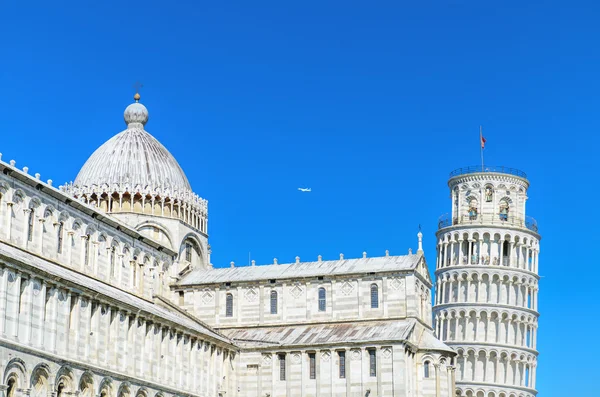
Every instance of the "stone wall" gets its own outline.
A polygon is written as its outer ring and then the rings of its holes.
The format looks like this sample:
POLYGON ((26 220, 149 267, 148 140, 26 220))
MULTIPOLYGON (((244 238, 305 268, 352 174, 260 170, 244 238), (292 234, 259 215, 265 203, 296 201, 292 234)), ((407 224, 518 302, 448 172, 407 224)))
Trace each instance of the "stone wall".
POLYGON ((193 287, 174 287, 180 294, 180 304, 205 322, 218 328, 319 322, 346 321, 358 318, 362 320, 416 317, 426 324, 431 324, 431 304, 430 289, 425 280, 411 271, 357 276, 315 277, 310 279, 284 280, 260 280, 255 282, 231 283, 193 287), (319 293, 321 287, 325 292, 325 304, 320 304, 319 293), (371 301, 372 287, 377 289, 376 305, 371 301), (276 295, 276 313, 272 312, 272 298, 276 295), (227 310, 228 298, 231 302, 231 312, 227 310))
POLYGON ((435 353, 417 352, 402 344, 381 345, 377 343, 359 346, 319 347, 307 347, 292 349, 263 349, 262 351, 242 352, 239 358, 238 376, 240 397, 257 397, 261 396, 282 397, 366 396, 373 397, 383 396, 404 397, 412 396, 435 397, 453 397, 453 368, 450 364, 450 359, 435 353), (370 361, 373 353, 375 357, 375 362, 370 361), (425 365, 430 367, 425 374, 425 365), (311 366, 311 356, 314 363, 311 366))

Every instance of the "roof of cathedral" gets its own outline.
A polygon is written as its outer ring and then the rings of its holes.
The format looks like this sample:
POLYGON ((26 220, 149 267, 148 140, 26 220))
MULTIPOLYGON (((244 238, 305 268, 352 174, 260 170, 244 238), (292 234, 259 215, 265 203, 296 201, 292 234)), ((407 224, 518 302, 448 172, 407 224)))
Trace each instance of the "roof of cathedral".
POLYGON ((102 294, 119 302, 123 305, 131 307, 132 313, 144 312, 148 315, 152 316, 156 316, 164 320, 204 335, 218 341, 231 344, 230 340, 220 334, 187 316, 181 314, 162 306, 133 295, 113 286, 94 279, 90 277, 86 274, 77 272, 67 268, 62 267, 40 257, 36 256, 17 248, 1 243, 0 244, 0 258, 9 262, 15 260, 26 266, 36 267, 36 271, 47 274, 52 278, 76 285, 78 289, 87 289, 102 294))
MULTIPOLYGON (((239 346, 244 347, 271 346, 276 345, 280 346, 321 345, 373 342, 400 341, 407 340, 416 323, 416 319, 403 319, 405 320, 374 321, 339 323, 309 324, 305 325, 299 324, 270 327, 225 329, 220 330, 239 346)), ((447 349, 445 345, 441 344, 447 349)))
POLYGON ((127 125, 127 129, 109 139, 92 154, 81 169, 74 182, 74 186, 83 186, 123 184, 153 188, 169 189, 173 191, 186 191, 191 192, 191 187, 186 176, 176 160, 168 150, 155 138, 143 129, 149 118, 147 107, 138 102, 140 96, 136 94, 136 101, 128 106, 124 113, 124 118, 127 125))
POLYGON ((435 337, 432 333, 427 331, 428 330, 423 330, 421 337, 418 343, 418 347, 423 350, 446 351, 455 353, 455 351, 447 345, 435 337))
POLYGON ((420 253, 401 256, 390 256, 350 259, 343 259, 328 261, 300 262, 296 263, 222 268, 204 269, 196 268, 176 284, 180 285, 197 285, 230 282, 239 282, 276 279, 284 279, 351 274, 358 274, 374 272, 387 272, 414 269, 424 255, 420 253))

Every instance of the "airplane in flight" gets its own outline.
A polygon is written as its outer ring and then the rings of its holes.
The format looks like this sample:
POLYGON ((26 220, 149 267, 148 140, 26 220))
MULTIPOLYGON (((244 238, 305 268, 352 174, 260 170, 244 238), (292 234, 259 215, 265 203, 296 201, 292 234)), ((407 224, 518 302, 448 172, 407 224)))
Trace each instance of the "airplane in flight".
POLYGON ((310 192, 312 191, 311 188, 298 188, 299 191, 304 192, 310 192))

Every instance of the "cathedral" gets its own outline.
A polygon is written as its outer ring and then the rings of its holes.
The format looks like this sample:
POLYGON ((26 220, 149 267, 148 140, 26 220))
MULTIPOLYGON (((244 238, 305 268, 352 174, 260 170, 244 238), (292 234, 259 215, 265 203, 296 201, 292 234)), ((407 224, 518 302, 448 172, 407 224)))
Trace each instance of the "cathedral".
POLYGON ((110 138, 90 156, 72 183, 57 186, 0 157, 0 390, 2 397, 378 397, 535 397, 539 233, 535 221, 524 214, 529 182, 521 171, 503 168, 464 168, 450 174, 451 213, 439 219, 435 281, 430 276, 422 247, 422 233, 418 233, 418 250, 402 255, 369 256, 301 261, 242 266, 213 267, 210 257, 207 201, 194 193, 186 175, 170 152, 146 130, 149 115, 138 94, 124 112, 126 129, 110 138))

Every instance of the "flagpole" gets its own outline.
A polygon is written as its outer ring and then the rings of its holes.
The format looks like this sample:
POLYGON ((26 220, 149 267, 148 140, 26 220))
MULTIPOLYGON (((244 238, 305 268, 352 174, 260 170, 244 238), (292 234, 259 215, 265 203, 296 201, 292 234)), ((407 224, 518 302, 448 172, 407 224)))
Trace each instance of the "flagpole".
POLYGON ((484 172, 484 163, 483 146, 482 128, 481 124, 480 127, 480 152, 481 156, 482 172, 484 172))

